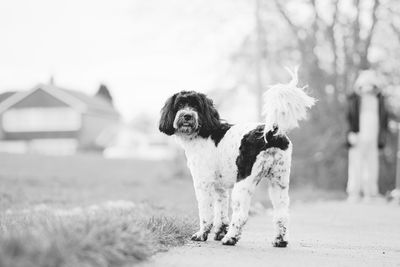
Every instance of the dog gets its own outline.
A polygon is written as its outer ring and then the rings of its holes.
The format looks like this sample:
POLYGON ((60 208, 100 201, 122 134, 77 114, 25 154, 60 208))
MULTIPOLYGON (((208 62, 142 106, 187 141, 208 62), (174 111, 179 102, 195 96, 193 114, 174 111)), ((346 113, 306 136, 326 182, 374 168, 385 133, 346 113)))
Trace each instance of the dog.
POLYGON ((212 100, 204 94, 193 91, 182 91, 171 96, 166 102, 161 111, 161 117, 159 123, 159 130, 169 136, 175 135, 185 151, 188 166, 192 175, 196 197, 198 202, 199 220, 199 231, 194 234, 191 239, 195 241, 206 241, 212 229, 214 229, 214 240, 222 241, 223 245, 235 245, 240 238, 243 227, 247 221, 252 197, 258 183, 263 179, 267 180, 269 184, 269 193, 274 212, 273 221, 275 228, 273 247, 286 247, 288 243, 289 197, 289 180, 291 164, 292 144, 286 133, 297 126, 299 121, 306 118, 306 111, 314 105, 315 99, 306 94, 303 88, 297 87, 298 80, 297 71, 289 71, 293 79, 287 84, 278 84, 265 91, 263 111, 266 117, 265 123, 253 124, 241 124, 233 125, 221 120, 212 100), (228 215, 230 195, 231 197, 232 216, 230 221, 228 215))

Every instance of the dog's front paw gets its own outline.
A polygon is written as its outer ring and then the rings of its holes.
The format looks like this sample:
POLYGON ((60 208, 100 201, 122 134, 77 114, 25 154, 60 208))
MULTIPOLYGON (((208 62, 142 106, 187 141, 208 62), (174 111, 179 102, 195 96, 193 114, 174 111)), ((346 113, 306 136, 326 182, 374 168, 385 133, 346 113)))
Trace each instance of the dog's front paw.
POLYGON ((238 239, 234 237, 229 237, 225 236, 222 240, 222 244, 224 245, 231 246, 237 245, 236 244, 238 241, 238 239))
POLYGON ((219 229, 218 228, 216 232, 215 233, 214 240, 218 241, 222 240, 227 233, 227 232, 228 225, 227 224, 223 224, 219 229))
POLYGON ((283 237, 281 236, 277 236, 279 237, 276 237, 274 241, 272 243, 273 247, 280 247, 282 248, 287 247, 288 243, 288 241, 283 239, 283 237))
POLYGON ((202 242, 206 241, 208 237, 208 233, 206 232, 200 232, 200 231, 192 235, 191 240, 193 241, 197 241, 202 242))

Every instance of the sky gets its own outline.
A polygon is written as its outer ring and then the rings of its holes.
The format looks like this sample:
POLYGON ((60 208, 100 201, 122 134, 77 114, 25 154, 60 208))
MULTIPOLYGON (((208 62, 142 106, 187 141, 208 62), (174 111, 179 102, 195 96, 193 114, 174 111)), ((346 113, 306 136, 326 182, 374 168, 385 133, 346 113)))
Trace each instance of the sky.
POLYGON ((196 90, 206 92, 216 87, 229 68, 230 56, 238 47, 246 34, 254 28, 254 7, 252 1, 240 0, 96 0, 70 0, 66 1, 54 0, 15 0, 0 2, 0 92, 12 90, 27 90, 42 82, 47 83, 52 75, 56 85, 63 87, 94 94, 101 83, 106 84, 113 94, 116 106, 126 121, 142 113, 157 114, 168 96, 179 90, 196 90))

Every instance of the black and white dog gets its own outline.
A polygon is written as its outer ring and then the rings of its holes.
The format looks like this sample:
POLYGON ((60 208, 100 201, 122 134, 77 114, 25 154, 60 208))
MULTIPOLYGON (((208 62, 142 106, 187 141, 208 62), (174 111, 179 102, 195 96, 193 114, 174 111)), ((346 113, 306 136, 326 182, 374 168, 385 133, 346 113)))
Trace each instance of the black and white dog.
POLYGON ((274 210, 274 222, 276 230, 273 243, 274 247, 286 247, 288 243, 288 215, 289 197, 288 193, 291 162, 292 145, 285 133, 289 130, 298 126, 298 121, 305 118, 307 109, 315 103, 314 99, 306 94, 303 89, 297 87, 297 69, 292 74, 292 81, 287 84, 279 84, 270 88, 264 95, 264 112, 266 116, 266 124, 257 124, 231 125, 221 120, 218 112, 215 108, 212 101, 206 95, 192 91, 183 91, 175 94, 167 100, 161 111, 161 117, 159 125, 160 131, 168 135, 175 135, 183 147, 187 158, 187 163, 192 175, 199 210, 200 228, 191 238, 196 241, 206 241, 210 231, 214 227, 214 240, 222 240, 223 245, 235 245, 240 238, 242 229, 247 220, 252 196, 258 183, 264 178, 269 182, 269 193, 274 210), (228 215, 230 194, 233 214, 230 222, 228 215))

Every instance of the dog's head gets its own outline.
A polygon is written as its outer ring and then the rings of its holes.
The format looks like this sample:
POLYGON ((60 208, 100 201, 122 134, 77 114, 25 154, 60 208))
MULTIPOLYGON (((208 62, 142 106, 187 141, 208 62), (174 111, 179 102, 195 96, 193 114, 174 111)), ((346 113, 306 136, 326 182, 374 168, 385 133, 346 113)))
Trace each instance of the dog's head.
POLYGON ((190 137, 195 136, 208 137, 214 129, 216 129, 220 123, 219 115, 213 104, 212 100, 207 97, 206 95, 192 91, 182 91, 171 96, 166 102, 161 111, 161 118, 159 124, 159 130, 168 135, 177 134, 175 135, 190 137))

